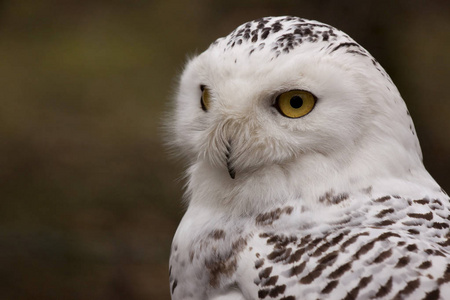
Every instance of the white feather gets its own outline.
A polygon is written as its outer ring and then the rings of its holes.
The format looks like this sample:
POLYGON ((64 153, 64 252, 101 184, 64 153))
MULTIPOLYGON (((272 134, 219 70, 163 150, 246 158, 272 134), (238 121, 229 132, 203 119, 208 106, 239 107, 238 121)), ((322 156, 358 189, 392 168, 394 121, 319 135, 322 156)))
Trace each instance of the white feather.
POLYGON ((189 161, 187 191, 189 207, 174 238, 171 259, 171 287, 173 299, 255 299, 262 298, 291 299, 344 298, 349 295, 365 299, 375 296, 382 286, 390 286, 385 298, 391 298, 405 289, 409 282, 419 278, 421 285, 402 295, 418 299, 437 289, 448 290, 449 274, 445 274, 449 248, 449 200, 423 166, 420 146, 406 106, 392 80, 370 54, 344 33, 325 24, 292 17, 274 17, 247 23, 239 27, 227 37, 219 39, 204 52, 189 61, 182 75, 175 106, 171 138, 172 142, 189 161), (314 109, 304 117, 293 119, 282 116, 273 105, 278 94, 295 89, 309 91, 318 98, 314 109), (308 236, 319 241, 304 252, 310 253, 289 264, 296 249, 301 249, 301 240, 308 236), (205 113, 200 104, 201 86, 207 86, 211 93, 210 108, 205 113), (334 283, 332 273, 350 261, 352 270, 334 283), (271 268, 270 276, 278 276, 269 282, 257 267, 261 259, 271 268), (391 254, 384 264, 373 263, 384 249, 393 249, 391 254), (291 251, 285 260, 277 261, 270 258, 274 251, 291 251), (279 236, 293 239, 284 244, 270 243, 269 238, 279 236), (324 243, 342 234, 347 236, 328 248, 324 243), (347 247, 342 244, 347 237, 364 233, 347 247), (422 272, 418 264, 428 260, 434 267, 422 272), (318 268, 328 254, 334 266, 318 268), (404 251, 405 244, 414 244, 416 248, 409 254, 404 251), (440 252, 445 256, 422 254, 427 249, 440 252), (403 257, 406 267, 395 267, 403 257), (288 274, 293 267, 297 267, 295 277, 288 274), (324 292, 334 284, 332 295, 324 292), (321 245, 325 251, 315 256, 321 245), (384 240, 383 232, 391 235, 384 240), (420 239, 413 230, 419 230, 420 239))

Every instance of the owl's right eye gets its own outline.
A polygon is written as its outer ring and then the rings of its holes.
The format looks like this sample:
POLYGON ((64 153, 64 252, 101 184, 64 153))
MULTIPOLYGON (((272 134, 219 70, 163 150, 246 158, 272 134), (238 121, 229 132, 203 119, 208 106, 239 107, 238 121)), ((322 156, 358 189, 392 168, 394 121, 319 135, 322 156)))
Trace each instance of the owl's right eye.
POLYGON ((275 106, 282 115, 289 118, 299 118, 304 116, 311 112, 315 105, 316 100, 315 96, 311 93, 307 91, 301 90, 293 90, 280 94, 276 99, 275 106))
POLYGON ((201 98, 200 101, 201 103, 201 107, 205 112, 209 109, 210 105, 210 99, 211 97, 209 89, 204 85, 201 85, 200 88, 202 92, 201 98))

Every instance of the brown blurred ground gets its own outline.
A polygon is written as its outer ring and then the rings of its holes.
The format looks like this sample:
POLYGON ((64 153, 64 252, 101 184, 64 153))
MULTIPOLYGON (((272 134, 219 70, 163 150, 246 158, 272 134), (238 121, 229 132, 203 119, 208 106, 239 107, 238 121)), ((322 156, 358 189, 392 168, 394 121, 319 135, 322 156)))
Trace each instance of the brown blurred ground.
POLYGON ((215 38, 225 35, 245 21, 264 16, 289 14, 323 21, 344 30, 371 52, 389 72, 407 102, 416 125, 429 171, 445 189, 450 190, 450 99, 447 88, 450 76, 450 1, 234 1, 175 1, 171 0, 143 1, 9 0, 0 2, 0 284, 0 299, 168 299, 167 264, 171 239, 183 211, 180 200, 182 184, 179 180, 183 164, 168 160, 161 141, 160 126, 167 103, 174 91, 174 81, 187 55, 203 51, 215 38))

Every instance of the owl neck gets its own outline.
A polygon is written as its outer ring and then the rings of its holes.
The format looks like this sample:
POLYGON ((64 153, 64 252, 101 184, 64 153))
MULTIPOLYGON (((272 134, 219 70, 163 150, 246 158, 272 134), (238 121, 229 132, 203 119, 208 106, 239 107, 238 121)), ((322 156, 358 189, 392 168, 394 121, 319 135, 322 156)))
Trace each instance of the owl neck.
POLYGON ((404 196, 413 195, 419 191, 428 190, 432 191, 441 190, 425 169, 418 154, 404 149, 396 140, 385 140, 389 147, 382 143, 365 143, 367 146, 356 146, 350 151, 338 151, 324 155, 317 152, 301 154, 294 159, 282 163, 268 164, 250 172, 237 172, 236 177, 232 179, 225 168, 214 166, 206 161, 199 161, 192 165, 188 171, 189 177, 187 196, 189 200, 189 205, 207 207, 229 213, 233 215, 248 215, 257 214, 290 201, 294 201, 312 207, 319 207, 326 204, 322 199, 328 195, 340 195, 347 199, 357 198, 363 195, 370 197, 379 197, 387 194, 404 196))

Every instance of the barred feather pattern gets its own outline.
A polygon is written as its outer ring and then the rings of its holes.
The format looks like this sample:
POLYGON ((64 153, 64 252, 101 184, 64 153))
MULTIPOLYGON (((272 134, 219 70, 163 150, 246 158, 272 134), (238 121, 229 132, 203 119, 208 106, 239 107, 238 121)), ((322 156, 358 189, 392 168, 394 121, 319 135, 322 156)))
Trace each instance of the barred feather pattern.
POLYGON ((444 299, 450 290, 450 207, 449 198, 443 193, 434 198, 409 199, 398 195, 386 195, 374 198, 367 196, 364 203, 341 196, 329 193, 326 201, 340 201, 339 210, 333 206, 323 207, 319 212, 327 219, 318 221, 316 216, 318 212, 299 205, 295 202, 260 214, 255 218, 246 219, 228 224, 225 216, 213 223, 222 223, 221 227, 213 227, 206 232, 200 231, 196 240, 187 251, 180 252, 175 242, 171 271, 171 286, 174 299, 211 299, 223 293, 238 291, 246 299, 435 299, 444 299), (176 275, 189 272, 195 275, 196 285, 181 279, 176 275))

